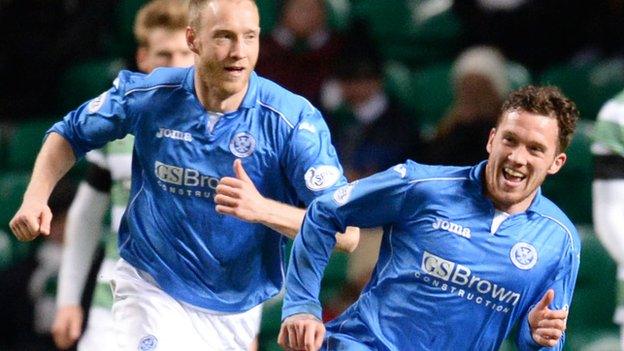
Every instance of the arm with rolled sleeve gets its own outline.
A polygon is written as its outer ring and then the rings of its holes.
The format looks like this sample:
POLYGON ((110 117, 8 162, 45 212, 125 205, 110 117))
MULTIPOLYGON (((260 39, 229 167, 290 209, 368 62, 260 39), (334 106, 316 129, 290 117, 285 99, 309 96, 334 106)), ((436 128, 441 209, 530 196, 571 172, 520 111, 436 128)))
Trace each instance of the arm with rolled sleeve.
POLYGON ((309 208, 300 233, 295 240, 286 278, 286 293, 282 313, 282 320, 294 314, 307 313, 321 318, 321 307, 318 297, 323 272, 335 242, 334 233, 343 231, 348 226, 373 227, 396 222, 400 219, 406 193, 410 184, 404 175, 394 169, 386 171, 347 185, 314 201, 309 208))
MULTIPOLYGON (((572 299, 580 262, 580 244, 576 243, 574 247, 570 246, 563 257, 556 277, 551 285, 545 289, 539 297, 540 299, 551 288, 554 292, 554 300, 547 307, 552 311, 569 310, 572 299)), ((520 322, 520 327, 517 339, 517 343, 519 350, 563 350, 565 339, 565 334, 564 332, 556 344, 552 347, 543 346, 538 343, 533 336, 533 330, 529 322, 529 318, 530 310, 539 303, 536 300, 534 304, 522 318, 520 322)), ((564 321, 564 325, 567 324, 567 316, 564 321)))
POLYGON ((10 224, 11 229, 19 240, 32 240, 41 234, 48 235, 52 215, 47 203, 49 197, 56 184, 75 162, 88 151, 103 146, 106 142, 123 137, 133 129, 135 121, 127 117, 125 110, 125 88, 126 77, 131 77, 131 73, 122 71, 116 80, 112 88, 66 115, 63 120, 52 126, 48 133, 34 166, 31 179, 24 195, 22 205, 13 218, 10 224))

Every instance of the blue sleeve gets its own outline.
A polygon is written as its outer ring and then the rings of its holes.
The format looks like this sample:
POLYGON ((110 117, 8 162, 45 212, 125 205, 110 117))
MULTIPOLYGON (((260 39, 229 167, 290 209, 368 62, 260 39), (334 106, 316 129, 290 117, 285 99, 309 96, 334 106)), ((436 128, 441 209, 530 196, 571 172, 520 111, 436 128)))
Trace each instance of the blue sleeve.
POLYGON ((405 208, 404 204, 409 182, 405 176, 405 172, 397 171, 397 167, 405 167, 401 165, 392 169, 343 186, 332 193, 325 194, 313 202, 308 209, 301 231, 295 240, 286 278, 286 293, 282 313, 282 319, 297 313, 310 313, 321 319, 321 307, 318 297, 323 272, 335 243, 335 232, 343 232, 347 226, 374 227, 394 223, 402 217, 401 213, 405 208))
MULTIPOLYGON (((574 247, 570 246, 562 259, 558 273, 553 283, 548 287, 539 295, 538 300, 534 301, 532 307, 539 302, 548 289, 553 289, 555 293, 554 300, 548 308, 555 310, 564 309, 569 309, 572 299, 580 262, 580 244, 577 240, 574 247)), ((532 306, 523 316, 520 322, 521 323, 517 339, 517 343, 519 350, 563 350, 565 341, 565 332, 557 345, 551 348, 541 346, 536 343, 531 335, 531 331, 528 320, 528 314, 532 306)))
POLYGON ((309 108, 303 111, 299 123, 295 125, 288 145, 282 158, 285 171, 288 178, 295 189, 299 199, 304 202, 307 207, 313 199, 341 185, 346 184, 346 180, 335 149, 331 142, 330 132, 322 116, 318 110, 310 106, 309 108))
POLYGON ((112 87, 97 97, 84 103, 75 110, 67 114, 61 121, 54 124, 47 134, 54 132, 64 137, 70 144, 77 159, 82 157, 86 152, 103 146, 109 141, 122 138, 131 131, 133 121, 128 116, 125 110, 125 84, 130 72, 122 71, 114 82, 112 87))

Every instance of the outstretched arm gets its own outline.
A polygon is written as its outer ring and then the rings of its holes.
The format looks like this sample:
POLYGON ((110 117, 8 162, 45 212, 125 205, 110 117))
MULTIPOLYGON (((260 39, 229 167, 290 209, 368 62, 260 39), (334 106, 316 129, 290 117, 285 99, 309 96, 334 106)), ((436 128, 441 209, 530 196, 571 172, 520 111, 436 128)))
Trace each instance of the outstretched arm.
POLYGON ((10 222, 10 228, 20 241, 31 241, 41 234, 49 236, 52 214, 47 204, 50 194, 58 182, 72 166, 76 159, 73 151, 68 141, 60 135, 55 133, 50 133, 46 139, 36 160, 30 182, 24 195, 22 204, 13 218, 10 222))
POLYGON ((312 339, 311 335, 324 334, 324 329, 320 329, 321 305, 318 297, 323 273, 335 242, 333 233, 343 230, 348 225, 363 227, 374 227, 395 223, 403 216, 402 211, 407 209, 405 201, 410 185, 404 174, 393 169, 349 184, 331 193, 321 196, 311 204, 308 210, 300 233, 295 240, 288 267, 286 281, 286 291, 282 313, 283 320, 280 335, 280 342, 283 347, 295 349, 304 345, 306 350, 317 350, 316 343, 309 343, 312 339))
MULTIPOLYGON (((241 161, 237 158, 233 165, 235 177, 223 177, 217 186, 215 200, 217 212, 233 216, 245 221, 262 224, 294 240, 299 231, 305 215, 305 210, 263 197, 259 192, 243 168, 241 161)), ((348 227, 344 233, 336 233, 336 248, 342 251, 351 252, 356 248, 359 241, 359 229, 354 227, 348 227)))

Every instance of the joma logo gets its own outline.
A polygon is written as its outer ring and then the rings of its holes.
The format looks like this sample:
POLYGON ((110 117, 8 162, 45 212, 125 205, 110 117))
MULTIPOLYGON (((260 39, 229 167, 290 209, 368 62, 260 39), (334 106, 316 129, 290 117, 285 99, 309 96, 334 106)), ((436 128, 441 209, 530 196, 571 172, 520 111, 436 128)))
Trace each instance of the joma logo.
POLYGON ((435 222, 431 226, 435 229, 441 229, 461 236, 467 238, 471 238, 471 232, 469 228, 461 226, 461 225, 444 220, 437 218, 435 222))

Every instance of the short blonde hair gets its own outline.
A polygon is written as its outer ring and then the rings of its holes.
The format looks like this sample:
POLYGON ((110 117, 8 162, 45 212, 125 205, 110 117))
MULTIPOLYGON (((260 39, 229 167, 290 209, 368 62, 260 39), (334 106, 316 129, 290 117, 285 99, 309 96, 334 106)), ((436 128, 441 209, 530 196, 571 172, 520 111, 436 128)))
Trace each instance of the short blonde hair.
MULTIPOLYGON (((195 29, 199 28, 200 21, 201 17, 201 12, 205 5, 216 0, 189 0, 189 21, 191 27, 195 29)), ((257 5, 255 0, 247 0, 252 2, 256 7, 257 5)))
POLYGON ((157 28, 162 28, 173 31, 178 30, 183 30, 189 25, 188 8, 188 0, 152 0, 142 7, 137 14, 134 26, 134 34, 140 48, 149 46, 148 38, 151 31, 157 28))

